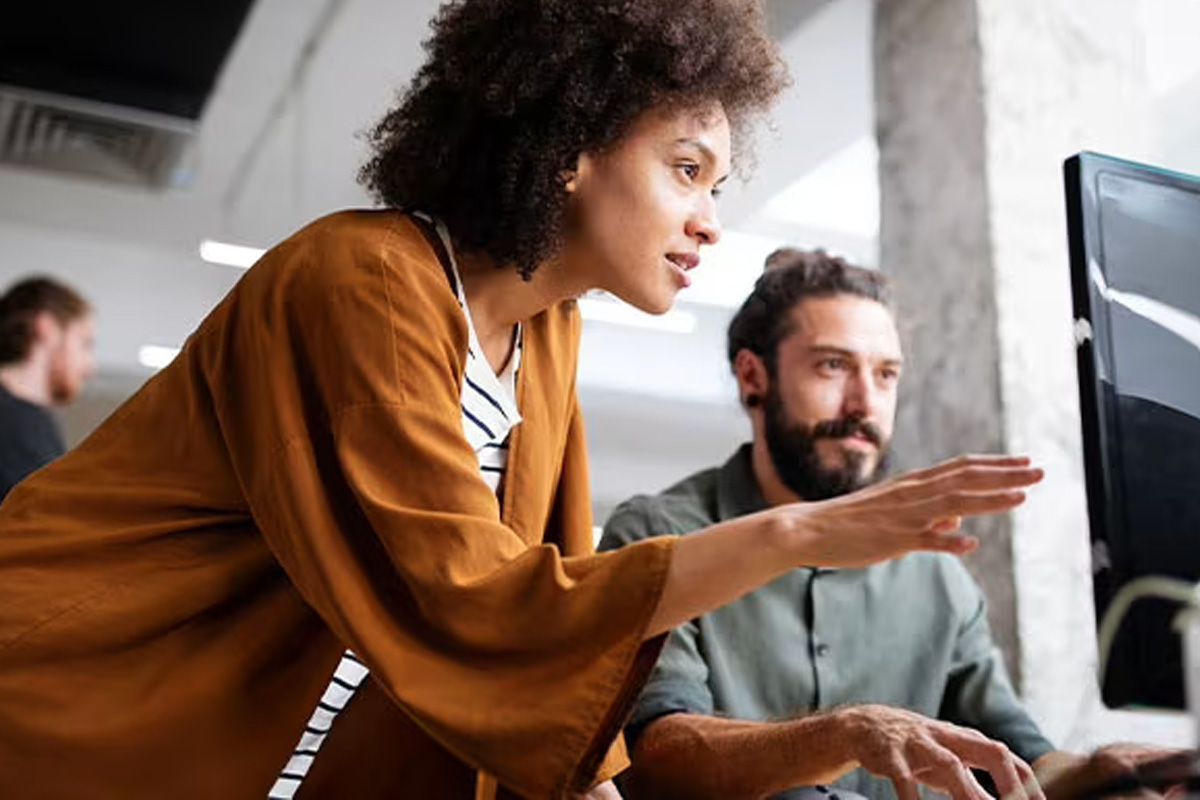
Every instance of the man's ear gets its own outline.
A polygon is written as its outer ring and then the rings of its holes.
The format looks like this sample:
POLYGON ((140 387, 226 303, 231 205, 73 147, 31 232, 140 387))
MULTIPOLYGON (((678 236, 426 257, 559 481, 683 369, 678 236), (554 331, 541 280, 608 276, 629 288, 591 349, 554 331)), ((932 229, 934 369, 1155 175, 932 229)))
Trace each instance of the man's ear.
POLYGON ((734 374, 738 384, 739 397, 743 405, 748 408, 754 408, 760 406, 770 386, 769 376, 765 363, 758 355, 747 349, 743 348, 737 354, 734 361, 734 374))
POLYGON ((43 310, 36 313, 31 321, 32 335, 33 342, 52 343, 62 336, 62 326, 50 311, 43 310))

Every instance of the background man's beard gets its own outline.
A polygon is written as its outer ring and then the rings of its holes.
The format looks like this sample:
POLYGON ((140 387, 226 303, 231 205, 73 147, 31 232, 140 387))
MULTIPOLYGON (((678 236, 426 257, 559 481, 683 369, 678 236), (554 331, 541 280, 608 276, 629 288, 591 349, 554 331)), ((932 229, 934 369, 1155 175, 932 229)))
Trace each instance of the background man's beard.
POLYGON ((764 433, 769 454, 776 472, 784 484, 799 497, 808 501, 817 501, 844 495, 876 482, 885 470, 887 456, 881 432, 869 422, 845 417, 808 426, 789 423, 776 382, 772 382, 764 398, 764 433), (837 467, 827 467, 822 464, 817 449, 817 442, 823 438, 834 440, 846 437, 855 433, 861 433, 879 449, 879 458, 873 469, 864 471, 867 453, 849 449, 843 450, 843 463, 837 467))
POLYGON ((51 399, 53 404, 58 405, 66 404, 77 399, 79 392, 75 387, 65 381, 61 381, 52 385, 51 392, 51 399))
POLYGON ((80 388, 71 378, 63 359, 60 357, 52 362, 48 377, 51 402, 56 405, 61 405, 75 400, 80 392, 80 388))

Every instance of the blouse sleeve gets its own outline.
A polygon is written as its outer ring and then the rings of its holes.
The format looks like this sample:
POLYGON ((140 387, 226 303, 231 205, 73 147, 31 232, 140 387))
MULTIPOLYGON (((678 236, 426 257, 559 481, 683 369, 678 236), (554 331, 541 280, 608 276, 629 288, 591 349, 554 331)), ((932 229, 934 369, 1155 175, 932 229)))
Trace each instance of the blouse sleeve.
POLYGON ((467 331, 440 269, 416 238, 360 236, 349 222, 334 230, 310 232, 272 252, 240 284, 219 332, 204 343, 222 432, 262 534, 298 591, 345 644, 363 659, 387 694, 426 731, 459 757, 530 797, 556 797, 588 786, 623 723, 661 643, 642 641, 665 581, 672 541, 656 541, 613 554, 564 557, 556 545, 530 546, 500 521, 496 497, 479 475, 476 457, 462 433, 459 384, 467 331))

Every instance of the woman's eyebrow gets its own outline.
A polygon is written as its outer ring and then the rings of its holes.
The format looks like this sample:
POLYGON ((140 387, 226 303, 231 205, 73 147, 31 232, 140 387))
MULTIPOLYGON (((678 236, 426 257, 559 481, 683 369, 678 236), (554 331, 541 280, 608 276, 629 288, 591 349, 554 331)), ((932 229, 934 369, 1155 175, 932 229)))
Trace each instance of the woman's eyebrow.
POLYGON ((716 163, 717 159, 716 155, 712 149, 705 143, 699 139, 691 137, 681 137, 675 141, 675 145, 684 145, 698 150, 703 158, 711 163, 716 163))

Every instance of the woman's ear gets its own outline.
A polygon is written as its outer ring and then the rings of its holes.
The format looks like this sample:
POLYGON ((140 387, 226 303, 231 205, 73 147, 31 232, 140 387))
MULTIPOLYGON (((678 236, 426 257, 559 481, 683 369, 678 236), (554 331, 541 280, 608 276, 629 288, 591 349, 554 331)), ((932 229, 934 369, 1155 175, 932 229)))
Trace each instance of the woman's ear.
POLYGON ((578 157, 574 168, 560 171, 559 177, 565 190, 568 194, 575 194, 579 189, 581 184, 593 168, 593 157, 585 153, 578 157))

